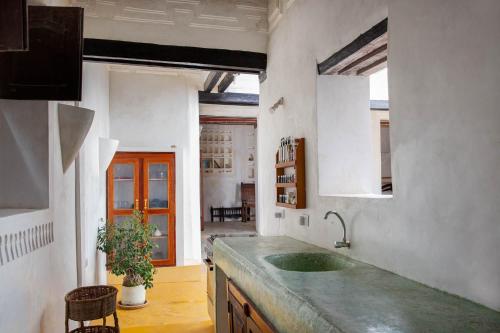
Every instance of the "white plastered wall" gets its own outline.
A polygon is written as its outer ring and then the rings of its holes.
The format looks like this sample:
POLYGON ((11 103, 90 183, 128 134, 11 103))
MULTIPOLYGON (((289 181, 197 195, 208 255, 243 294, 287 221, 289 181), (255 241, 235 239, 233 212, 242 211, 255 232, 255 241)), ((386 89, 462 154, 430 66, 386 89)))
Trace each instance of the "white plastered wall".
POLYGON ((96 251, 97 233, 98 226, 106 220, 106 172, 99 172, 99 138, 109 138, 109 73, 107 64, 90 63, 86 62, 83 66, 82 101, 78 105, 95 111, 93 123, 79 152, 80 174, 80 198, 82 233, 82 285, 89 285, 106 282, 105 255, 96 251))
POLYGON ((451 293, 457 294, 500 311, 500 225, 497 220, 500 215, 500 169, 498 91, 500 84, 500 45, 496 42, 500 28, 500 2, 491 0, 469 1, 396 0, 392 1, 358 0, 353 1, 317 0, 312 7, 309 1, 296 0, 271 34, 269 42, 267 79, 261 86, 261 105, 259 117, 259 184, 274 184, 274 155, 281 137, 290 135, 306 138, 307 210, 287 210, 284 220, 275 219, 274 186, 259 186, 259 209, 258 231, 264 235, 283 234, 332 249, 334 241, 341 239, 341 226, 334 221, 323 221, 326 210, 338 210, 345 218, 352 248, 341 253, 451 293), (318 178, 316 112, 316 65, 389 15, 389 82, 391 101, 391 124, 392 174, 394 185, 394 199, 323 197, 318 195, 318 178), (272 114, 267 109, 282 95, 285 99, 285 107, 272 114), (302 212, 310 215, 310 228, 299 226, 299 216, 302 212))
MULTIPOLYGON (((43 118, 48 125, 46 137, 48 169, 46 176, 48 180, 47 200, 49 208, 36 210, 11 211, 0 219, 0 236, 21 231, 48 223, 53 221, 54 241, 31 252, 22 255, 0 266, 0 278, 5 292, 0 299, 0 332, 24 332, 28 333, 51 332, 64 332, 64 295, 77 286, 77 274, 75 222, 75 163, 63 174, 62 168, 57 109, 57 102, 35 102, 9 101, 11 110, 23 112, 26 107, 38 113, 23 121, 26 128, 43 126, 43 118)), ((83 276, 83 284, 106 283, 102 277, 98 279, 96 272, 104 272, 104 261, 96 262, 95 235, 98 224, 97 216, 103 212, 103 185, 98 174, 98 149, 96 139, 107 131, 107 78, 107 66, 94 64, 84 64, 83 73, 83 93, 81 105, 97 110, 94 122, 80 153, 81 190, 85 201, 82 211, 82 224, 86 241, 83 247, 87 261, 83 276)), ((28 152, 20 147, 22 153, 28 152)))

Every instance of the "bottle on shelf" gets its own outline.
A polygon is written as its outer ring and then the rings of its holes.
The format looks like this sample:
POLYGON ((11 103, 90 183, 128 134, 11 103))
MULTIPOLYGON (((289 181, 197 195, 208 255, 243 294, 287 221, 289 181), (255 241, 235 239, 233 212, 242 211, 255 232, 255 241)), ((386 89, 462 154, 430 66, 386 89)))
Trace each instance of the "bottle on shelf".
POLYGON ((295 138, 291 136, 285 138, 281 138, 280 143, 280 145, 278 151, 278 163, 290 162, 295 160, 296 154, 297 143, 295 138))

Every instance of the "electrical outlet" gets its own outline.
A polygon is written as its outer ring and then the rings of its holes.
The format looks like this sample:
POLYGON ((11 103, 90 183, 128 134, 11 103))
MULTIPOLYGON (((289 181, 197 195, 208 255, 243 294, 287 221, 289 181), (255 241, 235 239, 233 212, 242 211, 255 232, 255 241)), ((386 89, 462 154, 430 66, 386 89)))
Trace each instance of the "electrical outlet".
POLYGON ((299 217, 299 223, 302 227, 303 226, 309 227, 309 215, 304 214, 299 217))
POLYGON ((284 210, 276 211, 274 215, 276 219, 277 218, 282 219, 285 217, 285 210, 283 209, 284 210))

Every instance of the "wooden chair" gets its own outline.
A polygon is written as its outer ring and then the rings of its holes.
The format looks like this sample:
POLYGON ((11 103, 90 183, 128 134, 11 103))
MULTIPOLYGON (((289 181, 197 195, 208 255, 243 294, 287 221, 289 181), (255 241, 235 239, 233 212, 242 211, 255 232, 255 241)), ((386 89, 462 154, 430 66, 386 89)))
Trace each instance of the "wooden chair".
POLYGON ((252 216, 252 207, 255 211, 255 184, 253 183, 243 183, 242 181, 241 185, 241 189, 242 211, 242 222, 246 222, 250 220, 252 216))

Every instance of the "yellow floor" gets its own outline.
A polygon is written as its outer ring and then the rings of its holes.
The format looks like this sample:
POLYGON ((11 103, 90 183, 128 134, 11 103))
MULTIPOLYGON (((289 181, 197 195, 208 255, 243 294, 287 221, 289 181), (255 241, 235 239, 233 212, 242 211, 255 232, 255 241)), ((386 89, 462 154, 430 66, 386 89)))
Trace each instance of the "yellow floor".
MULTIPOLYGON (((204 265, 199 266, 168 267, 158 268, 154 278, 154 287, 147 291, 148 304, 145 308, 136 310, 118 310, 119 325, 121 333, 213 333, 214 328, 207 311, 206 280, 206 270, 204 265)), ((122 279, 112 275, 108 275, 108 283, 115 286, 120 290, 122 279)), ((113 323, 112 318, 108 318, 106 322, 113 323)), ((117 298, 120 299, 120 291, 117 298)))

